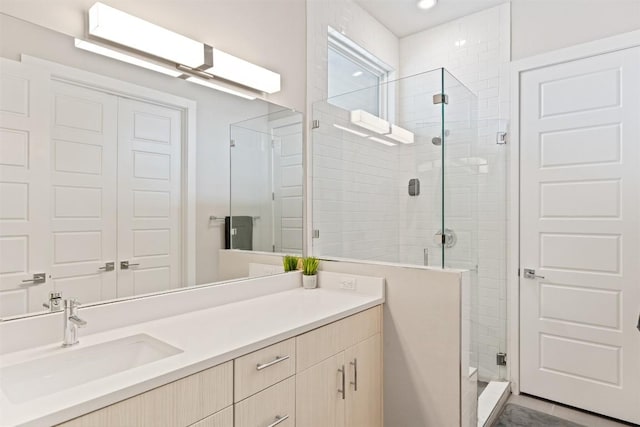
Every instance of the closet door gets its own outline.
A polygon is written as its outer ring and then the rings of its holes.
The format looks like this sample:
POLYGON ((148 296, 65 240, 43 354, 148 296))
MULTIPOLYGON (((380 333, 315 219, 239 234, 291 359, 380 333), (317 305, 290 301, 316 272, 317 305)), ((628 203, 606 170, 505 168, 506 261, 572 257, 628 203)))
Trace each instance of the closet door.
POLYGON ((51 235, 49 245, 51 252, 51 273, 55 290, 62 293, 63 298, 78 298, 82 304, 116 298, 116 271, 105 268, 106 263, 113 263, 116 259, 116 217, 117 97, 98 91, 58 81, 51 81, 51 128, 50 153, 51 235))
POLYGON ((182 134, 181 111, 152 104, 120 98, 118 112, 118 296, 137 295, 180 287, 182 279, 181 216, 181 146, 182 134))
POLYGON ((48 299, 48 293, 51 289, 51 280, 38 283, 24 282, 32 279, 34 273, 49 273, 49 247, 41 241, 49 235, 48 197, 49 157, 48 137, 49 131, 49 74, 43 71, 8 59, 0 59, 0 318, 44 310, 41 304, 48 299))

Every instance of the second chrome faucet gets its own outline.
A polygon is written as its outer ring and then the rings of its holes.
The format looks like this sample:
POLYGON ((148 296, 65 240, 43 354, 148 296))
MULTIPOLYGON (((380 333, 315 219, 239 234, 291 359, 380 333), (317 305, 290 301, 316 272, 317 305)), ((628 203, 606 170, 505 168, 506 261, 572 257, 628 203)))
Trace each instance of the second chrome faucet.
POLYGON ((81 305, 76 299, 64 300, 64 334, 63 347, 67 347, 72 346, 78 343, 77 328, 82 327, 86 325, 86 321, 77 316, 77 308, 81 305))

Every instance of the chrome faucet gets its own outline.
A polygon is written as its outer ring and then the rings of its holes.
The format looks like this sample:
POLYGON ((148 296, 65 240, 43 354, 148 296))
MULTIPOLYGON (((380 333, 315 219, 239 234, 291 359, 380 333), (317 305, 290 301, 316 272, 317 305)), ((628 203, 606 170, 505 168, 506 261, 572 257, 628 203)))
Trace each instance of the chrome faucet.
POLYGON ((77 328, 85 326, 87 322, 77 316, 77 309, 80 304, 76 299, 72 299, 68 300, 64 300, 64 336, 63 347, 67 347, 72 346, 78 343, 77 328))

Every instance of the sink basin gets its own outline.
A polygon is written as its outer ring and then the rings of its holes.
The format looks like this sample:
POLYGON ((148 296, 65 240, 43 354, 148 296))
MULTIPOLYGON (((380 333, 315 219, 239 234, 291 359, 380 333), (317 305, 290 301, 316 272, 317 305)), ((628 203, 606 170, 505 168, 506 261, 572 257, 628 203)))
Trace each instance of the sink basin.
POLYGON ((70 388, 111 375, 144 365, 182 352, 183 351, 146 334, 139 334, 87 347, 69 350, 61 348, 53 355, 10 366, 0 368, 0 386, 9 400, 14 403, 20 403, 70 388))

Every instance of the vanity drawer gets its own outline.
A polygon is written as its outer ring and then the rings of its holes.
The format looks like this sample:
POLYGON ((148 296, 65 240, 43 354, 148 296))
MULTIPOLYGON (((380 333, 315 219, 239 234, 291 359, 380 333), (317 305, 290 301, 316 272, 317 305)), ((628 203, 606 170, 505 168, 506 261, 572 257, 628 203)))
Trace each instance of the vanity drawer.
POLYGON ((235 422, 234 427, 249 427, 277 425, 279 427, 291 427, 295 426, 295 377, 291 377, 256 394, 234 405, 235 415, 235 422))
POLYGON ((254 352, 236 359, 234 363, 234 378, 235 382, 234 393, 234 401, 238 402, 294 374, 296 357, 295 350, 295 338, 278 343, 254 352))
POLYGON ((381 306, 375 307, 321 327, 299 336, 296 339, 296 345, 297 363, 296 372, 300 372, 376 334, 381 332, 381 323, 382 317, 381 306))
POLYGON ((233 406, 231 406, 195 423, 188 427, 233 427, 233 406))

